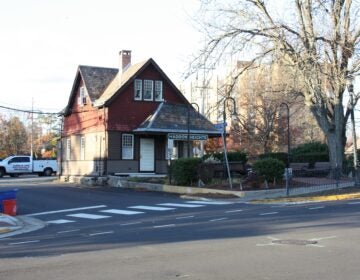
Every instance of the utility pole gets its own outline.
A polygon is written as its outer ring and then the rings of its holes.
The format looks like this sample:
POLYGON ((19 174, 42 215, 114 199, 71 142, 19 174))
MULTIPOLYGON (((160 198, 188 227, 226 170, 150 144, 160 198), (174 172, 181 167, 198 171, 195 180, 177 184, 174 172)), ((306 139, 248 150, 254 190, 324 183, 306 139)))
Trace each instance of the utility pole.
POLYGON ((31 158, 33 158, 33 122, 34 106, 34 100, 32 97, 32 101, 31 116, 31 128, 30 143, 30 151, 31 149, 30 154, 31 158))

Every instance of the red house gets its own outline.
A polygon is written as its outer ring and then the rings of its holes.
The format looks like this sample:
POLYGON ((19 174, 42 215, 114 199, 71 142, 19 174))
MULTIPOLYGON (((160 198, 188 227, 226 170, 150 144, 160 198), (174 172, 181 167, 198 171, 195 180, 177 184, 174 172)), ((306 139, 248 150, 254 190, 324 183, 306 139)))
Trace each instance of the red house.
POLYGON ((64 115, 63 127, 59 160, 61 176, 80 176, 89 175, 96 176, 120 173, 124 174, 145 172, 158 173, 167 173, 168 159, 187 156, 192 156, 192 145, 195 140, 210 137, 218 137, 219 133, 210 121, 196 111, 152 58, 140 63, 131 64, 131 51, 123 50, 120 54, 120 69, 86 66, 79 65, 64 115))

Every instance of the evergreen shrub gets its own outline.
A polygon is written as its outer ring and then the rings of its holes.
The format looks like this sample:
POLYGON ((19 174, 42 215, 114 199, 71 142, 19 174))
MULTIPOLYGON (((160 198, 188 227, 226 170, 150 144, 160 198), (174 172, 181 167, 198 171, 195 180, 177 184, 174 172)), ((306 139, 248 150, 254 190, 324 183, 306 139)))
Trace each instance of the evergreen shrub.
POLYGON ((171 162, 171 167, 172 177, 177 185, 186 185, 184 186, 192 185, 193 182, 197 181, 198 177, 198 167, 201 161, 201 159, 197 158, 182 158, 171 162))
POLYGON ((253 169, 256 173, 262 180, 266 180, 268 182, 282 180, 283 178, 285 168, 285 164, 281 161, 277 159, 269 158, 264 158, 266 159, 261 159, 256 161, 253 166, 253 169))

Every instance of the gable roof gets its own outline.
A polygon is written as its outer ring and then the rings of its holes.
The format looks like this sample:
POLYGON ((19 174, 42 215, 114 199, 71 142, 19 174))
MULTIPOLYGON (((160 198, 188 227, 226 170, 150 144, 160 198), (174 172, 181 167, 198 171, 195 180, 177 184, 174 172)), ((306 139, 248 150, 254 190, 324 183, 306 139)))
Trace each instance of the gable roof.
POLYGON ((65 111, 65 115, 70 114, 70 109, 74 101, 77 91, 76 91, 81 79, 83 80, 89 96, 94 107, 109 106, 114 99, 126 89, 129 84, 143 71, 151 64, 162 76, 185 103, 189 104, 188 100, 183 95, 180 91, 156 63, 152 58, 147 60, 130 66, 121 74, 118 69, 114 68, 97 67, 81 65, 78 68, 69 99, 65 111))
POLYGON ((221 134, 209 120, 195 110, 192 106, 188 105, 173 104, 162 102, 164 103, 160 103, 156 111, 145 120, 134 132, 143 132, 147 133, 160 132, 167 133, 171 132, 178 133, 187 133, 189 128, 190 133, 207 134, 215 136, 219 136, 221 134))
POLYGON ((103 91, 107 86, 114 78, 118 72, 118 69, 114 68, 109 68, 79 65, 76 74, 68 101, 68 103, 64 110, 64 115, 68 115, 70 113, 70 109, 74 101, 77 92, 77 88, 82 78, 91 102, 95 102, 97 98, 102 95, 103 91))
POLYGON ((105 89, 108 85, 114 78, 118 74, 119 70, 115 68, 110 68, 98 67, 79 65, 79 71, 82 77, 89 96, 92 102, 93 102, 100 97, 105 89))
POLYGON ((124 85, 128 83, 131 79, 147 62, 148 61, 144 61, 130 66, 123 74, 118 71, 114 78, 112 80, 104 90, 103 94, 101 96, 94 104, 94 106, 99 106, 104 105, 107 101, 112 99, 119 89, 124 85))
POLYGON ((116 77, 112 81, 105 90, 101 96, 94 104, 95 107, 106 106, 110 104, 136 77, 138 75, 143 71, 150 65, 154 66, 155 68, 163 77, 173 89, 176 93, 177 92, 184 102, 188 103, 188 101, 179 90, 162 70, 152 58, 148 59, 148 60, 132 65, 123 73, 117 73, 116 77))

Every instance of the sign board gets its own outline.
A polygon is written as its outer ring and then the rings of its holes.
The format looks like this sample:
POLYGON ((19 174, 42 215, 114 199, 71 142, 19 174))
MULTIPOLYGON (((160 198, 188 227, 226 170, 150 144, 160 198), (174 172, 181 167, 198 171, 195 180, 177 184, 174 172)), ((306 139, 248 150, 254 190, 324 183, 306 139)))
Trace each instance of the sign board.
MULTIPOLYGON (((188 134, 184 133, 169 133, 168 135, 168 139, 174 140, 187 141, 188 139, 188 134)), ((206 140, 208 139, 208 135, 206 134, 189 134, 189 140, 193 141, 196 140, 206 140)))
POLYGON ((225 127, 227 126, 227 123, 225 122, 221 122, 223 123, 218 123, 214 125, 216 129, 220 132, 223 132, 225 127))

